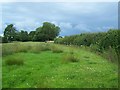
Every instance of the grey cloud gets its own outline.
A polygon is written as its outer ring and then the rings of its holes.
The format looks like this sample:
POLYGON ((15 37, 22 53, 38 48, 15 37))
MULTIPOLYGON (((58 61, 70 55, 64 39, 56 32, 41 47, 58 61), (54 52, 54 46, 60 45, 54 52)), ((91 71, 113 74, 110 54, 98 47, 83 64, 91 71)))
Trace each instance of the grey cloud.
POLYGON ((42 22, 47 21, 55 23, 55 24, 60 26, 61 30, 61 35, 66 35, 77 34, 83 32, 90 32, 103 31, 107 29, 102 27, 112 27, 117 28, 118 11, 117 10, 117 3, 112 3, 114 2, 108 3, 104 2, 104 3, 66 3, 49 3, 45 2, 39 3, 34 3, 26 2, 28 3, 23 2, 25 3, 10 3, 4 4, 2 8, 3 10, 2 17, 3 15, 2 21, 3 19, 3 25, 6 23, 11 23, 15 24, 18 29, 25 29, 29 31, 34 30, 39 26, 43 25, 42 24, 42 22))

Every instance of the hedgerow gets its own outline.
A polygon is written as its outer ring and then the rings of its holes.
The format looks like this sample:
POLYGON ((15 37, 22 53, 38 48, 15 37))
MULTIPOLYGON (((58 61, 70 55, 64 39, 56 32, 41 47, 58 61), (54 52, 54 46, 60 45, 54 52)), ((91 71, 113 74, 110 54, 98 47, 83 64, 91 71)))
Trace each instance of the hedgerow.
POLYGON ((119 42, 120 36, 120 31, 118 30, 114 30, 110 29, 110 30, 106 32, 90 33, 84 33, 76 35, 66 36, 63 38, 56 38, 54 41, 54 43, 61 44, 70 45, 85 46, 91 47, 91 48, 97 51, 102 52, 109 49, 110 48, 114 49, 116 52, 119 59, 120 53, 120 40, 119 42), (95 45, 95 49, 94 48, 95 45))

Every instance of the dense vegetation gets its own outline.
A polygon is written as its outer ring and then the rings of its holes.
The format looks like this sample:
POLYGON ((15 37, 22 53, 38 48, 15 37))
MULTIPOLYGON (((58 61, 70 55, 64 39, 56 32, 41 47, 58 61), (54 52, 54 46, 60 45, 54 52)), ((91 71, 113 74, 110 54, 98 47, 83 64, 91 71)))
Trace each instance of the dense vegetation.
POLYGON ((38 27, 35 31, 31 31, 29 34, 27 31, 22 30, 20 31, 15 28, 13 24, 8 25, 5 29, 4 32, 4 37, 2 37, 3 44, 4 43, 15 41, 23 41, 21 42, 30 41, 43 41, 52 40, 57 36, 59 35, 60 29, 59 27, 54 25, 54 24, 48 22, 44 22, 43 25, 43 26, 38 27))
MULTIPOLYGON (((113 59, 115 60, 113 61, 117 61, 120 55, 120 40, 119 42, 120 36, 120 31, 118 30, 110 30, 107 32, 91 33, 85 33, 77 35, 67 36, 66 36, 63 38, 57 38, 53 41, 55 41, 55 43, 69 45, 85 46, 87 46, 94 50, 95 51, 102 53, 104 52, 102 51, 112 50, 113 51, 114 49, 114 53, 111 54, 117 54, 117 57, 113 59)), ((112 51, 108 51, 110 52, 112 51)))
POLYGON ((34 42, 16 42, 12 43, 4 43, 3 46, 2 75, 2 84, 3 88, 117 88, 118 86, 118 67, 116 64, 108 62, 107 59, 104 58, 90 51, 88 51, 83 47, 79 47, 62 45, 50 43, 34 42))

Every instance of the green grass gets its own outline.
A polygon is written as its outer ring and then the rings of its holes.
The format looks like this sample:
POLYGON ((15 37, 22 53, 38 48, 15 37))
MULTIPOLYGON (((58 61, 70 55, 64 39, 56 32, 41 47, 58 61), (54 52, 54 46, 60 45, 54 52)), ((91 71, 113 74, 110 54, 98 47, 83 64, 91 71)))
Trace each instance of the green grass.
POLYGON ((23 57, 17 57, 19 56, 16 57, 12 56, 10 57, 6 60, 5 61, 6 65, 23 65, 24 63, 23 57))
POLYGON ((65 54, 62 59, 63 63, 74 62, 78 62, 79 60, 76 56, 75 58, 74 52, 70 52, 66 54, 65 54))
POLYGON ((51 49, 52 52, 55 53, 63 53, 63 50, 55 46, 52 46, 51 49))
MULTIPOLYGON (((11 54, 12 55, 8 54, 4 56, 3 55, 2 64, 2 82, 3 88, 111 88, 118 87, 118 69, 117 65, 109 62, 104 58, 96 54, 86 50, 74 47, 67 46, 61 45, 57 45, 55 44, 56 47, 62 48, 63 52, 61 53, 54 53, 50 50, 44 50, 39 53, 35 53, 28 50, 27 52, 19 52, 11 54), (9 57, 16 57, 20 58, 20 57, 24 59, 24 64, 22 65, 7 65, 6 66, 5 61, 9 59, 9 57), (66 54, 74 54, 74 58, 75 57, 80 61, 76 62, 62 63, 66 54)), ((27 42, 29 43, 21 43, 19 44, 27 45, 31 45, 31 47, 32 47, 40 43, 27 42)), ((54 44, 50 44, 50 46, 54 47, 54 44)), ((39 44, 43 44, 45 43, 41 43, 39 44)))

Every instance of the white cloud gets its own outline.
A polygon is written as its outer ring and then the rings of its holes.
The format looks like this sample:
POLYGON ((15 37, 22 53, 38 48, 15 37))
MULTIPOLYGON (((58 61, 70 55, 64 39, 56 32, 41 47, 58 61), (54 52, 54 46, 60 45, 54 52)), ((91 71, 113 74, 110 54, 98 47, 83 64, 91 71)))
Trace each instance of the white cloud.
POLYGON ((101 9, 105 10, 103 8, 105 7, 100 7, 102 6, 98 5, 98 3, 91 3, 81 2, 79 3, 76 2, 72 3, 61 3, 56 5, 60 5, 62 7, 59 7, 62 11, 70 13, 69 12, 72 14, 75 15, 75 13, 79 14, 83 14, 96 13, 100 11, 101 9), (72 12, 73 13, 71 13, 71 12, 72 12))
POLYGON ((79 30, 81 31, 79 32, 91 32, 91 29, 87 26, 89 25, 83 24, 78 24, 73 28, 79 30))
POLYGON ((72 28, 72 24, 68 22, 61 22, 60 25, 60 27, 67 29, 71 29, 72 28))
POLYGON ((50 22, 56 25, 59 26, 58 22, 56 21, 52 21, 50 22))
POLYGON ((0 36, 3 36, 3 34, 0 34, 0 36))
POLYGON ((26 18, 26 20, 19 22, 19 21, 15 23, 15 28, 16 26, 18 30, 23 30, 32 31, 36 29, 37 27, 41 26, 41 23, 37 22, 36 21, 32 19, 28 19, 28 21, 26 18))
POLYGON ((114 27, 112 26, 105 26, 101 27, 97 27, 96 29, 96 32, 99 32, 97 31, 101 32, 108 31, 110 29, 114 29, 114 27))

